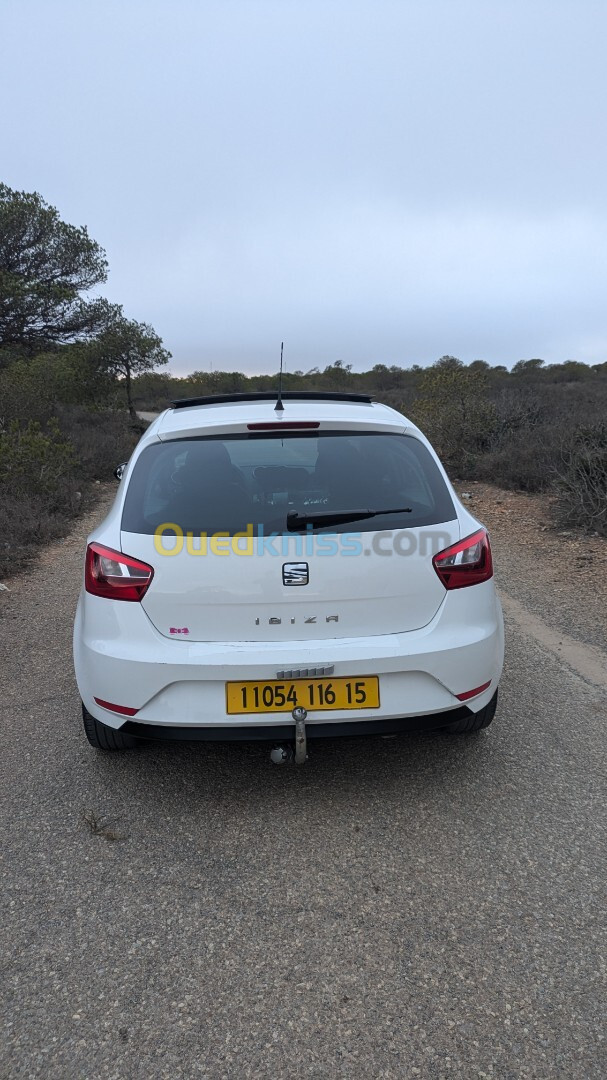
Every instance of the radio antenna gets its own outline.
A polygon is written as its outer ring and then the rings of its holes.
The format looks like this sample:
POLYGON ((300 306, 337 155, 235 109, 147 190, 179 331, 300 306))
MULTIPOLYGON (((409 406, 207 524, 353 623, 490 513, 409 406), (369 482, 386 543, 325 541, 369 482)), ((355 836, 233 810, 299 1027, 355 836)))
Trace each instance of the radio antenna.
POLYGON ((283 354, 284 342, 281 342, 280 365, 279 379, 278 396, 274 411, 284 411, 284 407, 282 401, 282 388, 283 366, 283 354))

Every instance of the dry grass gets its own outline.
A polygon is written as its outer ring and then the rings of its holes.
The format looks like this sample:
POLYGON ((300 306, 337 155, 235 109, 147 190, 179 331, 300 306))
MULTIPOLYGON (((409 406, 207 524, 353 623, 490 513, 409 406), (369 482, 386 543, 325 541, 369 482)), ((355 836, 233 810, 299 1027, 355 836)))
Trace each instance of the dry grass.
POLYGON ((117 832, 106 819, 90 809, 85 809, 82 813, 82 820, 88 829, 91 835, 98 836, 109 842, 116 842, 125 839, 123 835, 117 832))

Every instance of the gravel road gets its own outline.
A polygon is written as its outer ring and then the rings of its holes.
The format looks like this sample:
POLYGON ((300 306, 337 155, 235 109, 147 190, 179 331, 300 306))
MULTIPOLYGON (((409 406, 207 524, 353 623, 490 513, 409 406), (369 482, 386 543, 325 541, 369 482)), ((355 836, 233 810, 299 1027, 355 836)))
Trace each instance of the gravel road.
MULTIPOLYGON (((0 1076, 77 1080, 149 1078, 476 1078, 602 1078, 607 1074, 602 1010, 605 1000, 605 738, 607 694, 605 639, 583 645, 546 617, 533 550, 513 555, 512 529, 494 543, 508 617, 508 649, 501 701, 493 728, 476 736, 325 742, 302 769, 275 768, 261 745, 158 747, 115 756, 97 754, 83 739, 71 661, 71 622, 80 580, 84 536, 100 513, 99 506, 69 539, 46 551, 34 569, 0 593, 3 892, 1 946, 4 959, 0 1076)), ((584 614, 574 587, 559 604, 572 635, 584 614)))

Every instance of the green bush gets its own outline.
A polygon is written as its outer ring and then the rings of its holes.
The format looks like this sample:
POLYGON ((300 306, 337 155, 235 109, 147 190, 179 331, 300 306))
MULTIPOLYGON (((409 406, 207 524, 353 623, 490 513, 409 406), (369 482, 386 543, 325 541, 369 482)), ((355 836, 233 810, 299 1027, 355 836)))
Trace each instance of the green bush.
POLYGON ((468 473, 473 469, 476 457, 491 447, 498 425, 496 407, 487 395, 487 380, 484 370, 467 368, 455 357, 444 357, 422 375, 419 382, 419 396, 412 404, 411 417, 432 442, 448 469, 457 474, 468 473))
POLYGON ((85 349, 71 348, 52 354, 41 354, 28 360, 20 359, 0 371, 0 425, 6 426, 10 420, 36 419, 42 422, 55 413, 58 403, 83 406, 93 411, 117 406, 121 395, 115 381, 96 369, 85 349))
POLYGON ((44 501, 49 510, 63 509, 71 512, 74 504, 76 457, 74 446, 62 436, 57 419, 50 419, 45 432, 36 420, 21 425, 16 419, 0 434, 0 491, 10 491, 13 496, 33 495, 44 501))
POLYGON ((74 448, 61 432, 55 419, 49 423, 45 431, 36 420, 21 424, 13 420, 6 429, 0 431, 0 536, 2 540, 0 548, 0 576, 17 571, 27 562, 35 547, 62 534, 68 522, 78 510, 82 494, 77 490, 76 459, 74 448))
MULTIPOLYGON (((84 407, 55 404, 55 415, 42 423, 38 420, 11 420, 0 429, 0 577, 18 571, 27 563, 38 546, 65 534, 72 520, 88 502, 92 491, 91 480, 111 480, 115 466, 129 457, 140 433, 129 421, 126 412, 101 411, 93 412, 84 407)), ((19 410, 34 412, 35 402, 22 396, 19 410)), ((39 415, 46 411, 40 406, 39 415)))

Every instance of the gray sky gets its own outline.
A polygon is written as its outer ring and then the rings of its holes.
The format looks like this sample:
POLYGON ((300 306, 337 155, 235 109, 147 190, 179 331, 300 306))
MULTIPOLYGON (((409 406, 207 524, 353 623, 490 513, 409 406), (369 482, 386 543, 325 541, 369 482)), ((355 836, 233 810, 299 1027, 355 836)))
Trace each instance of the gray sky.
POLYGON ((607 4, 602 0, 157 0, 0 0, 0 177, 13 188, 39 191, 70 223, 84 224, 107 251, 111 272, 104 292, 132 317, 153 323, 172 353, 175 372, 224 367, 251 372, 276 369, 281 339, 290 370, 343 361, 360 370, 375 363, 428 364, 444 353, 509 365, 521 358, 607 360, 607 193, 606 170, 607 4))

